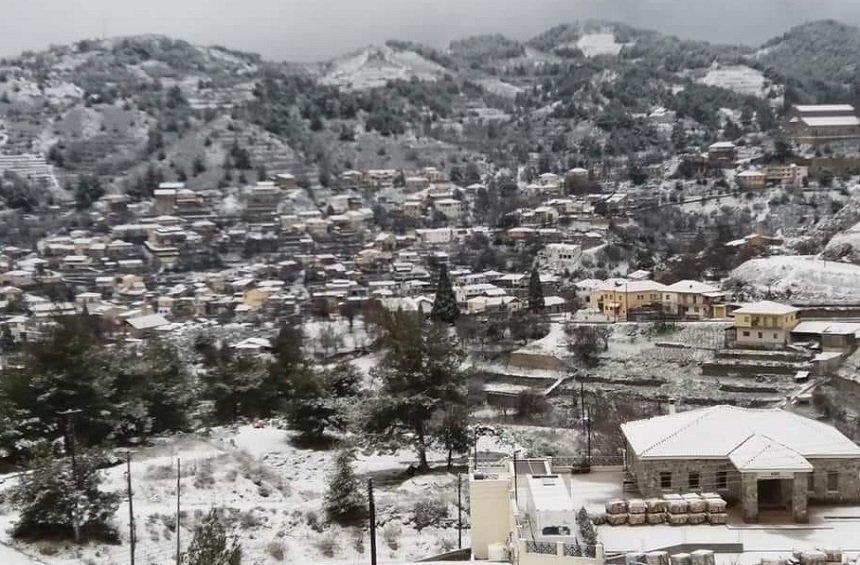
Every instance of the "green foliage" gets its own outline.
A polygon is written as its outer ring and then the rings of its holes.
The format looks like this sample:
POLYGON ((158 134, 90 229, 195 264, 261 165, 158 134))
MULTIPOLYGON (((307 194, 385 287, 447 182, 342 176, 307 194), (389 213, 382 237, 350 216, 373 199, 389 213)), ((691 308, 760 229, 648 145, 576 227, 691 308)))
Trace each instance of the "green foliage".
POLYGON ((343 525, 354 525, 365 517, 367 512, 365 498, 362 492, 360 483, 354 473, 352 466, 355 456, 350 450, 340 450, 335 457, 333 470, 329 478, 327 489, 324 497, 323 506, 328 520, 343 525))
POLYGON ((91 207, 93 203, 103 196, 105 192, 98 177, 94 175, 93 176, 81 175, 78 179, 78 183, 75 192, 75 201, 77 210, 85 210, 91 207))
POLYGON ((537 266, 533 266, 529 279, 528 298, 528 304, 530 312, 535 313, 543 312, 545 308, 545 301, 543 291, 537 266))
POLYGON ((509 59, 521 56, 525 53, 524 45, 498 34, 492 35, 481 35, 451 42, 449 49, 452 56, 474 63, 484 63, 495 60, 509 59))
POLYGON ((68 421, 62 414, 69 410, 80 410, 74 418, 75 436, 85 445, 96 445, 111 441, 123 442, 170 430, 185 429, 191 397, 188 375, 182 370, 173 348, 156 341, 149 343, 140 351, 124 344, 108 346, 101 343, 88 319, 84 316, 64 321, 48 336, 48 340, 25 348, 0 374, 0 404, 9 407, 0 421, 0 456, 14 460, 28 457, 34 447, 64 437, 68 421))
POLYGON ((431 312, 431 318, 435 321, 451 324, 455 322, 460 313, 455 294, 448 273, 446 264, 440 266, 435 298, 431 312))
POLYGON ((594 546, 597 542, 597 531, 587 511, 583 506, 577 513, 576 519, 581 541, 587 546, 594 546))
POLYGON ((647 173, 640 164, 635 162, 631 162, 628 166, 628 171, 627 171, 629 180, 636 186, 640 186, 645 183, 648 177, 647 173))
POLYGON ((249 151, 245 148, 243 148, 238 144, 238 140, 235 140, 230 150, 230 154, 235 168, 241 170, 249 170, 253 168, 249 151))
POLYGON ((396 40, 387 40, 386 45, 396 50, 413 52, 428 60, 432 61, 442 66, 453 69, 457 67, 453 58, 433 48, 416 42, 396 40))
POLYGON ((288 373, 289 401, 287 407, 287 416, 291 427, 297 430, 308 440, 318 440, 323 438, 327 429, 342 430, 346 427, 351 406, 360 391, 361 378, 356 368, 347 361, 332 367, 314 371, 310 366, 303 365, 288 373))
POLYGON ((440 498, 430 499, 432 498, 425 498, 416 502, 413 507, 412 514, 412 521, 417 531, 420 531, 425 528, 442 524, 444 520, 448 518, 448 507, 444 500, 440 498))
POLYGON ((50 196, 47 190, 38 186, 37 184, 29 181, 13 171, 7 170, 0 179, 0 196, 9 208, 22 210, 29 213, 39 206, 49 201, 50 196))
POLYGON ((221 351, 220 357, 215 365, 208 368, 205 375, 201 377, 201 396, 212 403, 211 416, 216 423, 233 422, 241 417, 262 418, 271 416, 283 403, 286 384, 282 378, 268 366, 266 362, 256 356, 240 354, 234 354, 225 346, 221 351))
POLYGON ((568 348, 574 355, 578 361, 586 365, 592 365, 596 363, 599 352, 607 350, 608 345, 608 341, 611 331, 608 327, 583 324, 572 324, 564 329, 568 337, 568 348))
POLYGON ((19 520, 13 525, 12 533, 15 537, 28 538, 60 537, 70 539, 74 536, 75 524, 79 527, 83 539, 94 538, 115 541, 118 537, 109 524, 119 505, 119 495, 100 491, 101 477, 96 465, 101 456, 95 452, 85 452, 77 455, 74 471, 70 457, 59 458, 46 451, 41 451, 31 462, 26 473, 20 473, 18 486, 12 491, 11 500, 19 513, 19 520))
POLYGON ((216 511, 212 510, 203 523, 195 529, 193 537, 188 549, 182 556, 182 565, 240 565, 242 561, 242 549, 235 537, 228 538, 224 527, 219 520, 216 511))
POLYGON ((725 108, 740 109, 744 102, 744 98, 736 93, 722 88, 690 82, 685 85, 684 89, 668 100, 668 106, 677 112, 679 117, 690 118, 704 125, 716 129, 719 125, 719 108, 725 108))
POLYGON ((368 404, 364 429, 370 445, 395 449, 411 444, 417 453, 421 470, 429 469, 426 456, 427 449, 441 438, 431 423, 436 413, 466 404, 466 380, 460 368, 463 357, 460 349, 452 339, 446 327, 436 324, 425 325, 417 315, 399 311, 382 316, 384 357, 373 373, 382 385, 378 393, 368 404))
POLYGON ((830 103, 840 101, 850 102, 853 95, 852 86, 857 83, 856 62, 860 54, 860 32, 857 28, 832 20, 822 20, 799 25, 764 44, 761 54, 757 59, 768 70, 768 74, 775 78, 782 77, 802 92, 806 102, 830 103))

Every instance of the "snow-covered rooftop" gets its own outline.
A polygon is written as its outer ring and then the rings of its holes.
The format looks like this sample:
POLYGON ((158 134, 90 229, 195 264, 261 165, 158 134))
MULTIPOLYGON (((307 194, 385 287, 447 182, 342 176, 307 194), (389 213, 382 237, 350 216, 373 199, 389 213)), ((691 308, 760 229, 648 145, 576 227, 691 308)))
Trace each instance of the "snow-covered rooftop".
POLYGON ((826 424, 792 413, 777 409, 753 409, 724 405, 625 423, 621 428, 631 447, 639 458, 727 458, 754 435, 766 436, 770 440, 796 452, 805 457, 845 457, 860 458, 860 448, 836 429, 826 424))
POLYGON ((806 125, 814 127, 854 126, 860 126, 860 119, 856 116, 810 116, 801 118, 806 125))
POLYGON ((759 301, 761 302, 749 303, 734 311, 735 315, 740 314, 763 315, 784 315, 796 312, 799 310, 793 306, 770 301, 759 301))

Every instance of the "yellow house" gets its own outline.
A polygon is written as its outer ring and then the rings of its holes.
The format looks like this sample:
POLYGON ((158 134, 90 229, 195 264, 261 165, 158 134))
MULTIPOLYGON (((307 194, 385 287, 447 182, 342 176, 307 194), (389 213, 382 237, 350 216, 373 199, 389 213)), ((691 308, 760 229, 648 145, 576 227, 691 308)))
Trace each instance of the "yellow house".
POLYGON ((766 182, 766 176, 764 172, 751 170, 747 170, 737 174, 736 179, 739 186, 744 189, 764 189, 766 182))
POLYGON ((691 280, 682 280, 666 287, 663 294, 664 310, 671 314, 686 318, 704 319, 709 318, 725 318, 724 302, 726 294, 720 288, 702 282, 691 280))
POLYGON ((259 310, 263 308, 271 296, 283 290, 284 285, 282 281, 262 281, 258 286, 245 291, 243 295, 243 303, 248 307, 259 310))
POLYGON ((665 285, 652 281, 638 281, 612 280, 607 282, 592 293, 590 300, 592 307, 606 316, 611 321, 627 321, 630 311, 651 305, 661 306, 663 293, 666 289, 665 285))
POLYGON ((762 301, 745 305, 733 312, 735 333, 735 342, 738 347, 767 348, 771 349, 785 347, 789 340, 791 330, 797 325, 797 315, 798 309, 792 306, 769 301, 762 301))

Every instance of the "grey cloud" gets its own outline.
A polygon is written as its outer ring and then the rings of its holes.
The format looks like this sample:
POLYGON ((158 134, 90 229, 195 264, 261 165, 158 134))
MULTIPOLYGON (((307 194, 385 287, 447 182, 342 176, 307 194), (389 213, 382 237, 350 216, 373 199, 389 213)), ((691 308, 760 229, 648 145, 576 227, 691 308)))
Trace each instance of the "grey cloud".
POLYGON ((106 34, 113 36, 148 33, 158 33, 206 44, 216 43, 261 54, 275 60, 316 61, 391 38, 408 38, 443 48, 452 39, 480 33, 500 33, 522 40, 556 24, 587 18, 610 19, 663 32, 717 42, 756 44, 806 20, 829 18, 860 25, 860 3, 841 0, 587 0, 135 0, 0 0, 0 55, 9 56, 26 49, 34 49, 106 34))

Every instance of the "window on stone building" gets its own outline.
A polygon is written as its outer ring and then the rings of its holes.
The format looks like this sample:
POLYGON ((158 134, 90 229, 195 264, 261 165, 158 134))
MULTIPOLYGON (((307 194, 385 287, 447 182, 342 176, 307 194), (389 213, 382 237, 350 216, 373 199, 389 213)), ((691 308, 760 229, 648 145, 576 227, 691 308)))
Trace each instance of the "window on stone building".
POLYGON ((727 489, 728 485, 728 480, 727 471, 721 470, 716 472, 716 488, 721 490, 723 489, 727 489))
POLYGON ((688 476, 688 487, 693 490, 700 489, 700 472, 690 472, 688 476))
POLYGON ((839 479, 838 472, 834 471, 830 471, 827 475, 827 488, 828 492, 838 492, 838 487, 839 479))
POLYGON ((815 489, 814 472, 810 472, 807 476, 807 489, 809 493, 813 493, 815 489))
POLYGON ((742 332, 744 337, 748 337, 750 336, 750 332, 748 331, 744 331, 742 332))
POLYGON ((661 488, 666 489, 672 489, 672 476, 671 472, 660 472, 660 480, 661 488))

